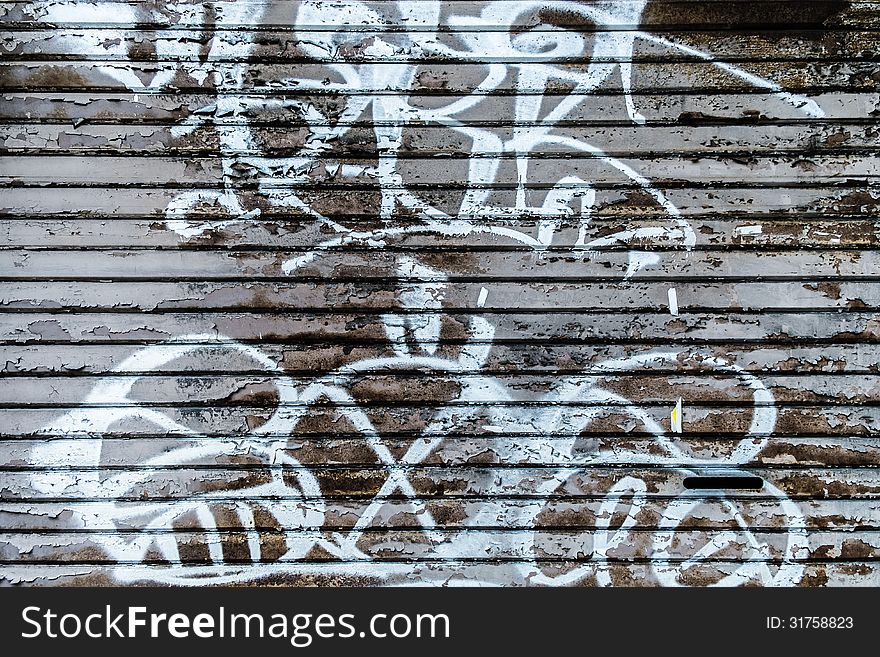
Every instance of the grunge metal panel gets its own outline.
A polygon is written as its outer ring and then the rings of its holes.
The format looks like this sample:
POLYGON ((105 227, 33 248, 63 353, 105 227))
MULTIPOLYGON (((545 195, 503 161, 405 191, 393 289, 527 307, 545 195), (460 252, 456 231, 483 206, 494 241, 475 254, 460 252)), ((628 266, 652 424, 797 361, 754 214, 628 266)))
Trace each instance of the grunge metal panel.
POLYGON ((44 0, 0 3, 4 43, 0 72, 0 278, 0 577, 5 585, 165 584, 170 585, 860 586, 880 584, 880 292, 878 234, 879 3, 826 1, 554 0, 141 2, 44 0))

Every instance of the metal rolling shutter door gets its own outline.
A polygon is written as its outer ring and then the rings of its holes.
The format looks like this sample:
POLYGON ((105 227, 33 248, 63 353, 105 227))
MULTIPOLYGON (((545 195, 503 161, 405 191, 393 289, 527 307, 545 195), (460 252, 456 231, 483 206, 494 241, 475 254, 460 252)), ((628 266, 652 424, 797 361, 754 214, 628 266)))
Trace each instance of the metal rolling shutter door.
POLYGON ((0 512, 3 579, 33 585, 155 582, 176 585, 219 583, 602 585, 878 585, 877 325, 877 4, 866 2, 427 2, 1 3, 5 44, 0 111, 2 226, 0 512), (739 489, 706 477, 751 477, 739 489), (682 398, 681 434, 669 415, 682 398))

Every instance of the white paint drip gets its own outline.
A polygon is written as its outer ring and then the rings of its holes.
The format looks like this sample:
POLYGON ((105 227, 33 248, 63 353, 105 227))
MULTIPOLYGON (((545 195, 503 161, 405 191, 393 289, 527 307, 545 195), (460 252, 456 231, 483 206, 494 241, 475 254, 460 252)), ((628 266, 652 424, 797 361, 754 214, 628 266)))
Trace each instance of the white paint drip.
POLYGON ((668 300, 669 311, 671 315, 675 316, 679 316, 679 310, 677 292, 675 288, 669 288, 667 292, 668 300))

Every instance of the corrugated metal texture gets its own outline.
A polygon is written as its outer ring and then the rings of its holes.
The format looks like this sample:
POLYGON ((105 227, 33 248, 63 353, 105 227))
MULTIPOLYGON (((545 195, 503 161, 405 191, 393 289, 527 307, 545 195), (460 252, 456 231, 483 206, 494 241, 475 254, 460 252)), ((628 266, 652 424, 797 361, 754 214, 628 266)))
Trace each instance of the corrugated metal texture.
POLYGON ((880 289, 878 245, 878 2, 603 1, 599 2, 5 2, 0 111, 2 226, 0 322, 0 536, 3 582, 24 584, 217 583, 604 585, 877 585, 880 550, 880 289), (752 488, 725 489, 718 477, 752 477, 752 488), (681 398, 681 433, 671 414, 681 398))

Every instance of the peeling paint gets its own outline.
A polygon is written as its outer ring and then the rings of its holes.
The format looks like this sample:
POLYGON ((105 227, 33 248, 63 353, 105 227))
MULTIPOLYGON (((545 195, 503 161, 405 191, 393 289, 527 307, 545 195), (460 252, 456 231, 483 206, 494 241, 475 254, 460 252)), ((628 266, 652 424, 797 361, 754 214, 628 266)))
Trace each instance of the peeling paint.
POLYGON ((5 582, 13 584, 104 584, 665 585, 876 585, 878 509, 878 385, 876 216, 877 134, 868 121, 877 106, 874 23, 847 3, 703 3, 678 17, 663 0, 452 2, 220 2, 207 6, 39 1, 0 8, 16 25, 1 76, 4 197, 0 347, 3 486, 0 537, 5 582), (685 477, 719 474, 759 475, 763 488, 743 493, 685 490, 685 477))

